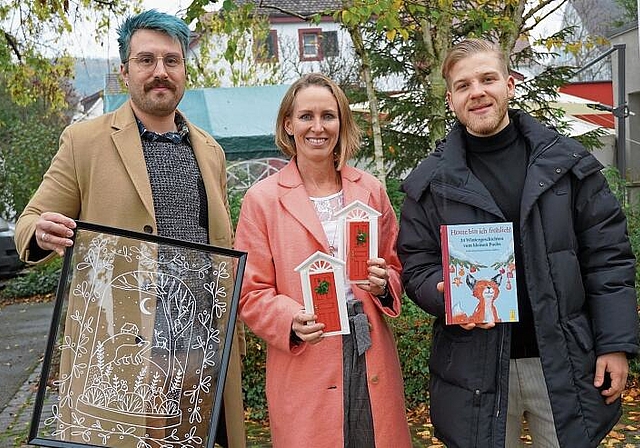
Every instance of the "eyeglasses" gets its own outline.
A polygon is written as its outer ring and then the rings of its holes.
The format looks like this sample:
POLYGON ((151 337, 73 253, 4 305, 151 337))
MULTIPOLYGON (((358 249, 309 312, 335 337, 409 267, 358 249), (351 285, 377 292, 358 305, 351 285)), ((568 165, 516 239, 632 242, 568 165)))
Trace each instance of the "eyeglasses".
POLYGON ((183 65, 184 58, 175 54, 170 54, 163 56, 156 56, 153 54, 141 54, 135 57, 131 57, 124 62, 127 63, 130 61, 134 61, 141 70, 146 71, 154 70, 157 66, 158 60, 162 60, 166 69, 174 69, 183 65))

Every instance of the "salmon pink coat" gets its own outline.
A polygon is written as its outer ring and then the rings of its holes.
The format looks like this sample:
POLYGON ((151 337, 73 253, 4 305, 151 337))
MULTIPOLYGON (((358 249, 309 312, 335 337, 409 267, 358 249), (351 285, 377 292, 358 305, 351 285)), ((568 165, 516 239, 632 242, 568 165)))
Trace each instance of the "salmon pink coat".
MULTIPOLYGON (((332 448, 343 447, 343 352, 341 336, 327 337, 317 344, 291 345, 290 335, 293 316, 304 306, 300 274, 294 269, 317 250, 329 253, 329 243, 303 184, 296 163, 292 161, 280 171, 250 188, 244 198, 236 234, 235 248, 248 252, 240 305, 240 316, 256 335, 267 342, 266 390, 273 446, 277 448, 321 447, 332 448)), ((362 301, 370 323, 372 346, 365 352, 368 385, 371 402, 376 447, 411 447, 410 435, 407 423, 401 370, 393 335, 384 318, 399 316, 401 291, 400 264, 395 251, 396 236, 398 229, 396 218, 387 195, 379 181, 363 171, 346 166, 341 171, 345 205, 357 199, 383 213, 379 218, 379 256, 386 260, 389 271, 389 289, 393 297, 393 308, 383 307, 377 298, 355 286, 353 290, 356 298, 362 301)))

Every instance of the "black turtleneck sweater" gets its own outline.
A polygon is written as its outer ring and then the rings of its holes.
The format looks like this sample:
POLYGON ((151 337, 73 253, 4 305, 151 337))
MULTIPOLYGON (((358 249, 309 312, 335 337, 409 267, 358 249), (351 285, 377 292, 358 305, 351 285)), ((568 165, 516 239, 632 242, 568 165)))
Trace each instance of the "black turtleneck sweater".
POLYGON ((484 185, 490 193, 507 220, 513 222, 519 321, 512 324, 511 358, 539 357, 536 339, 531 306, 527 291, 526 282, 522 260, 522 247, 520 235, 520 203, 527 170, 527 165, 530 152, 526 141, 511 122, 507 127, 495 135, 487 137, 477 137, 465 132, 467 159, 467 163, 471 171, 484 185))

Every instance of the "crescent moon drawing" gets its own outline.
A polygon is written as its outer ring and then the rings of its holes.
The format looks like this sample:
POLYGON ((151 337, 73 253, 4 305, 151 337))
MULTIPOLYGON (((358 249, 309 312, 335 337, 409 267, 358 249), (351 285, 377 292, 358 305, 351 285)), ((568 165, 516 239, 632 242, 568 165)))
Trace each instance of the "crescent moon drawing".
POLYGON ((150 297, 146 297, 141 300, 139 305, 141 313, 145 314, 146 315, 151 315, 152 313, 145 307, 145 303, 152 298, 150 297))

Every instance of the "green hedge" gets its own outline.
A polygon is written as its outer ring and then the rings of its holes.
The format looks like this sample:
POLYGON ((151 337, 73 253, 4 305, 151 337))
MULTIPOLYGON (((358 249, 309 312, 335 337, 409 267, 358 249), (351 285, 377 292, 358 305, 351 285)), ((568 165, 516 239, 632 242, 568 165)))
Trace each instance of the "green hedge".
POLYGON ((404 379, 405 398, 408 408, 414 409, 427 402, 427 395, 429 379, 428 361, 429 361, 432 336, 431 331, 433 318, 423 311, 405 296, 403 300, 401 313, 399 317, 389 320, 395 336, 404 379))
POLYGON ((18 276, 8 281, 5 286, 0 292, 0 299, 6 299, 23 298, 54 293, 57 287, 60 275, 62 263, 62 259, 57 257, 49 263, 35 266, 29 269, 27 274, 18 276))
MULTIPOLYGON (((428 370, 428 361, 430 353, 431 333, 431 318, 406 297, 403 300, 402 314, 397 318, 388 320, 395 336, 403 372, 405 391, 405 397, 408 408, 413 409, 427 402, 427 396, 429 375, 428 370)), ((251 419, 262 420, 267 417, 264 376, 266 361, 266 343, 247 330, 247 354, 244 360, 243 385, 246 409, 251 419)))

